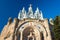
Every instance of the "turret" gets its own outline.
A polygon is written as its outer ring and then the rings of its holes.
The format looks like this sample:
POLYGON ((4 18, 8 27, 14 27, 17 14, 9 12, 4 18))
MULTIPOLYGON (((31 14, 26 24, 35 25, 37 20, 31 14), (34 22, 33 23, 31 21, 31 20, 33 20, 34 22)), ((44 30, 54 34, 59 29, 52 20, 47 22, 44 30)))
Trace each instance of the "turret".
POLYGON ((24 7, 23 7, 22 12, 21 16, 22 14, 22 19, 27 18, 26 12, 24 7))
POLYGON ((36 12, 35 10, 34 17, 35 19, 39 19, 40 15, 38 7, 37 6, 36 12))
POLYGON ((28 18, 34 18, 32 8, 31 3, 30 6, 28 10, 28 18))
POLYGON ((43 20, 43 16, 42 11, 41 12, 38 8, 38 6, 34 14, 34 18, 38 19, 43 20))

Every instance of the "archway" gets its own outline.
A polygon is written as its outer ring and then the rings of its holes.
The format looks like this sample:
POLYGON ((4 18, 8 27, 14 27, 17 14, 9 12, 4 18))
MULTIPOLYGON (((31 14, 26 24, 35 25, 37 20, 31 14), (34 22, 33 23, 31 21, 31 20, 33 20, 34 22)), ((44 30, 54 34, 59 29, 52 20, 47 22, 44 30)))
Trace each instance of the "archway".
POLYGON ((36 38, 34 30, 32 27, 26 27, 28 28, 24 29, 23 34, 23 40, 36 40, 36 38))
MULTIPOLYGON (((46 30, 41 24, 34 22, 26 22, 24 23, 21 25, 20 24, 20 29, 18 30, 21 30, 22 34, 22 40, 44 40, 44 36, 43 38, 44 34, 42 32, 42 36, 41 33, 42 31, 46 30), (32 36, 28 37, 30 35, 30 31, 32 34, 32 36), (32 33, 30 30, 30 29, 32 29, 32 33), (30 25, 31 24, 33 25, 30 25), (40 27, 40 25, 41 25, 41 26, 40 27)), ((47 31, 45 31, 45 32, 46 32, 47 31)))

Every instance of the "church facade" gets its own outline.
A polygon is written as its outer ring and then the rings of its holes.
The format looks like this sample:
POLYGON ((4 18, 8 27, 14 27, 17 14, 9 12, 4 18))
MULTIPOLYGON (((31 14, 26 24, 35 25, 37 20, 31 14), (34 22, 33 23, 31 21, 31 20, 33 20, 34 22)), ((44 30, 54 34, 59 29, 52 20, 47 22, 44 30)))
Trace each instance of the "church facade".
POLYGON ((13 22, 11 17, 10 19, 9 17, 9 19, 7 23, 4 27, 0 35, 0 40, 52 40, 50 29, 49 22, 48 24, 48 19, 44 18, 43 17, 42 11, 41 11, 37 8, 34 14, 33 12, 31 4, 28 10, 28 12, 26 12, 24 6, 22 10, 21 9, 18 15, 18 18, 14 18, 13 22))

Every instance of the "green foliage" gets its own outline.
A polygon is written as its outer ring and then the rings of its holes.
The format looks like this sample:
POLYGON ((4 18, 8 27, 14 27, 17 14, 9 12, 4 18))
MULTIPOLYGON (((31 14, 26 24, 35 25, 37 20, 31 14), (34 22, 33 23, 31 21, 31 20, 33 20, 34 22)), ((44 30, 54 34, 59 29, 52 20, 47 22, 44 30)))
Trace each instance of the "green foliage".
POLYGON ((60 16, 56 16, 54 20, 54 30, 53 28, 55 40, 60 40, 60 16))

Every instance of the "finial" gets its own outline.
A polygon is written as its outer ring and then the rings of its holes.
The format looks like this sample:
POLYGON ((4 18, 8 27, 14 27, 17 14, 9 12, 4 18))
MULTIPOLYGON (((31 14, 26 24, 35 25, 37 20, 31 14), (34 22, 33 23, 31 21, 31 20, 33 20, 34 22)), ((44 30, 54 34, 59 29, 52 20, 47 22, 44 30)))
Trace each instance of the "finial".
POLYGON ((28 10, 31 11, 32 11, 32 5, 30 3, 30 6, 28 10))
POLYGON ((24 11, 26 9, 23 7, 22 11, 24 11))
POLYGON ((38 11, 38 6, 37 9, 38 11))
POLYGON ((30 8, 32 5, 33 4, 30 4, 30 8))
POLYGON ((37 6, 37 11, 39 11, 38 7, 37 6))

